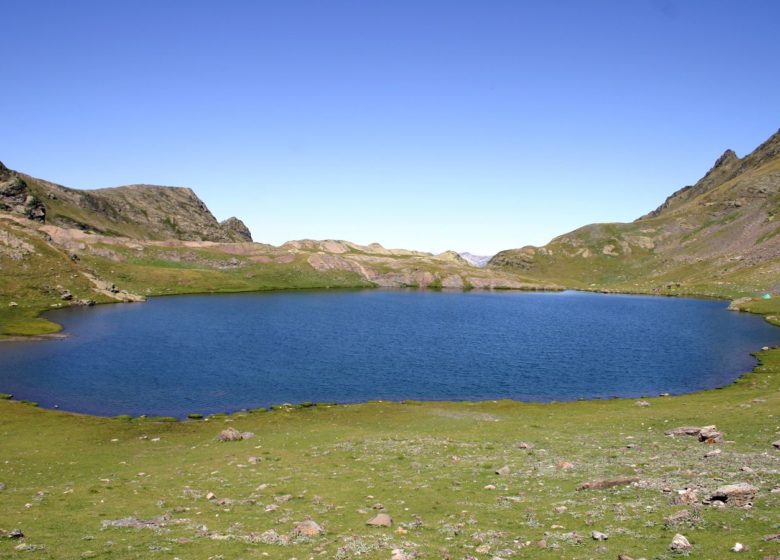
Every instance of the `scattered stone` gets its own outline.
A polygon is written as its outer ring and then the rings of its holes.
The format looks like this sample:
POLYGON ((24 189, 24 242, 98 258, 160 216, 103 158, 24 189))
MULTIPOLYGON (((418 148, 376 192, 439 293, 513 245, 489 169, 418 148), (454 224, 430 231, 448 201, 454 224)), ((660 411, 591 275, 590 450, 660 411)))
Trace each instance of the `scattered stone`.
POLYGON ((216 495, 212 492, 208 492, 206 495, 206 499, 210 501, 216 499, 216 495))
POLYGON ((511 470, 509 466, 503 466, 495 471, 495 474, 501 476, 507 476, 511 474, 511 470))
POLYGON ((780 542, 780 533, 776 533, 778 534, 769 535, 765 535, 763 538, 764 541, 775 541, 780 542))
POLYGON ((745 550, 745 546, 738 542, 731 548, 732 553, 733 552, 741 552, 745 550))
POLYGON ((744 466, 740 468, 740 471, 750 474, 754 473, 755 471, 751 467, 747 466, 744 466))
POLYGON ((715 457, 723 452, 719 448, 705 453, 704 457, 707 458, 715 457))
POLYGON ((8 305, 9 308, 13 308, 18 307, 18 303, 13 301, 10 301, 8 305))
POLYGON ((284 494, 286 495, 282 495, 276 496, 274 497, 274 501, 278 503, 285 503, 291 500, 293 495, 289 494, 284 494))
POLYGON ((617 477, 619 478, 607 479, 599 479, 585 482, 578 486, 577 489, 578 490, 604 489, 617 486, 625 486, 639 481, 639 477, 617 477))
POLYGON ((723 434, 717 430, 715 425, 709 425, 711 426, 699 427, 691 427, 687 426, 675 428, 671 430, 666 431, 665 434, 672 437, 679 436, 696 436, 701 442, 710 443, 721 443, 723 440, 723 434))
POLYGON ((633 558, 628 555, 624 554, 619 554, 618 556, 618 560, 634 560, 633 558))
POLYGON ((533 449, 533 447, 534 447, 532 443, 524 442, 520 442, 515 446, 519 449, 533 449))
POLYGON ((664 520, 665 524, 669 526, 675 526, 691 518, 691 512, 685 508, 684 510, 680 510, 668 516, 664 520))
POLYGON ((400 549, 393 549, 391 552, 391 560, 413 560, 414 556, 406 553, 400 549))
POLYGON ((301 522, 295 525, 293 531, 294 535, 313 536, 318 536, 324 532, 323 528, 317 523, 314 521, 309 519, 301 522))
POLYGON ((575 465, 573 463, 566 461, 558 461, 555 466, 556 466, 556 469, 561 470, 568 470, 573 469, 575 465))
POLYGON ((591 534, 592 539, 598 541, 605 541, 609 538, 607 534, 597 531, 593 530, 591 534))
POLYGON ((780 440, 778 440, 774 442, 772 444, 773 448, 780 449, 780 440))
POLYGON ((0 482, 0 492, 5 490, 6 486, 4 483, 0 482))
POLYGON ((712 425, 713 426, 708 426, 702 427, 698 437, 700 441, 708 444, 721 443, 724 441, 723 434, 716 429, 716 426, 712 425))
POLYGON ((236 428, 230 427, 220 432, 217 439, 221 442, 238 441, 254 437, 254 434, 251 432, 239 432, 236 428))
POLYGON ((685 536, 681 534, 676 534, 673 538, 669 548, 674 551, 690 551, 693 547, 685 536))
POLYGON ((496 486, 492 484, 489 484, 485 486, 484 487, 485 490, 489 490, 491 491, 496 489, 496 486))
POLYGON ((565 506, 558 506, 554 508, 555 513, 560 514, 566 513, 565 512, 569 509, 565 506))
POLYGON ((16 528, 9 532, 3 531, 5 530, 0 529, 0 538, 17 539, 24 538, 24 535, 21 529, 16 528))
POLYGON ((693 505, 699 502, 698 493, 695 489, 687 488, 683 490, 678 490, 671 500, 672 505, 693 505))
POLYGON ((639 400, 635 402, 635 405, 641 407, 649 407, 650 405, 650 403, 644 400, 639 400))
POLYGON ((759 489, 750 484, 743 482, 724 486, 717 489, 710 499, 712 502, 719 501, 731 506, 741 507, 752 506, 752 501, 759 489))
POLYGON ((168 516, 164 515, 149 520, 145 520, 134 517, 130 517, 116 520, 103 520, 100 526, 104 529, 110 527, 158 530, 165 526, 170 519, 168 516))
POLYGON ((392 519, 389 514, 384 513, 380 513, 365 523, 373 527, 391 527, 393 523, 392 519))

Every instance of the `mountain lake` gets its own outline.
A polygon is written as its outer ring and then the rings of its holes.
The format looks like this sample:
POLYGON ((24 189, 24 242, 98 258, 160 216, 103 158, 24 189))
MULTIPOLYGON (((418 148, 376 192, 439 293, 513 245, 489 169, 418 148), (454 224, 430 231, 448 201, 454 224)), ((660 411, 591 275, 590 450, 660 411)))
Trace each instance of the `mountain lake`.
POLYGON ((399 290, 332 290, 163 297, 145 303, 62 309, 45 314, 64 326, 65 338, 42 341, 10 341, 0 344, 0 391, 53 408, 99 415, 167 415, 184 418, 188 413, 208 414, 287 403, 386 400, 463 400, 510 399, 540 401, 649 396, 685 393, 727 385, 756 364, 751 352, 780 342, 780 331, 759 316, 726 311, 726 301, 566 292, 462 292, 399 290))

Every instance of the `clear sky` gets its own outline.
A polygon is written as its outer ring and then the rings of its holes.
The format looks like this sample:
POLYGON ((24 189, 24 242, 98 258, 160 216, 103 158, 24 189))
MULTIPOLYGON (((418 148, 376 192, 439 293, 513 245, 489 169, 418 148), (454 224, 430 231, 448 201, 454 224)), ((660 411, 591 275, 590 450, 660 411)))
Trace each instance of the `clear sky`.
POLYGON ((727 147, 743 156, 780 127, 780 2, 699 0, 455 1, 412 0, 300 1, 71 1, 4 0, 0 8, 3 31, 0 46, 0 160, 12 168, 80 189, 138 183, 190 186, 221 220, 235 214, 246 222, 257 241, 278 244, 293 238, 336 238, 437 252, 448 249, 485 254, 528 244, 543 244, 556 235, 593 221, 629 221, 659 205, 669 193, 698 179, 727 147))

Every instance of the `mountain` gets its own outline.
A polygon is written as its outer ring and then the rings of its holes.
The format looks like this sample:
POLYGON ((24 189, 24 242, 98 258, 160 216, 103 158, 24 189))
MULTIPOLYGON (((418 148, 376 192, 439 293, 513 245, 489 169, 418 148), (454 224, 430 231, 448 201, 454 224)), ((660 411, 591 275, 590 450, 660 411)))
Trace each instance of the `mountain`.
POLYGON ((251 234, 242 221, 234 217, 219 223, 191 189, 141 185, 92 190, 73 189, 11 170, 0 164, 0 334, 48 334, 58 327, 38 316, 44 309, 118 301, 136 301, 155 295, 310 288, 403 287, 470 289, 561 289, 553 283, 529 279, 515 271, 477 269, 451 250, 439 255, 400 249, 387 249, 378 244, 362 245, 340 240, 294 240, 277 247, 252 241, 251 234))
POLYGON ((489 256, 475 255, 471 253, 467 252, 462 252, 458 254, 466 261, 473 266, 480 268, 486 267, 492 257, 489 256))
POLYGON ((515 270, 529 277, 557 282, 568 287, 652 293, 678 293, 717 294, 741 292, 747 294, 780 289, 780 130, 745 157, 740 159, 733 150, 726 150, 707 173, 694 185, 685 187, 672 194, 659 207, 631 223, 591 224, 557 237, 543 247, 528 246, 502 251, 490 260, 489 267, 496 270, 515 270))
POLYGON ((240 220, 234 217, 220 223, 190 188, 136 185, 90 190, 73 189, 9 170, 0 162, 0 209, 20 215, 39 222, 112 236, 125 237, 132 239, 157 240, 173 239, 224 242, 243 242, 252 240, 250 232, 240 220))

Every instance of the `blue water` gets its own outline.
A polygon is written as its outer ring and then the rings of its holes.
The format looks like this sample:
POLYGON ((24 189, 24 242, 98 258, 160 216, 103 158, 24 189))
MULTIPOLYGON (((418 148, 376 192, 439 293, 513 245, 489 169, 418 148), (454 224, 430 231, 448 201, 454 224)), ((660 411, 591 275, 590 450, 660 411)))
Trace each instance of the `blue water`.
POLYGON ((190 412, 213 413, 289 402, 318 401, 350 402, 378 399, 466 400, 504 398, 538 401, 683 393, 725 385, 755 365, 749 352, 780 342, 780 331, 757 316, 728 312, 722 301, 576 293, 470 292, 466 293, 367 290, 167 297, 138 304, 76 308, 48 313, 50 318, 64 325, 68 339, 0 344, 0 391, 62 409, 102 415, 149 414, 184 416, 190 412))

